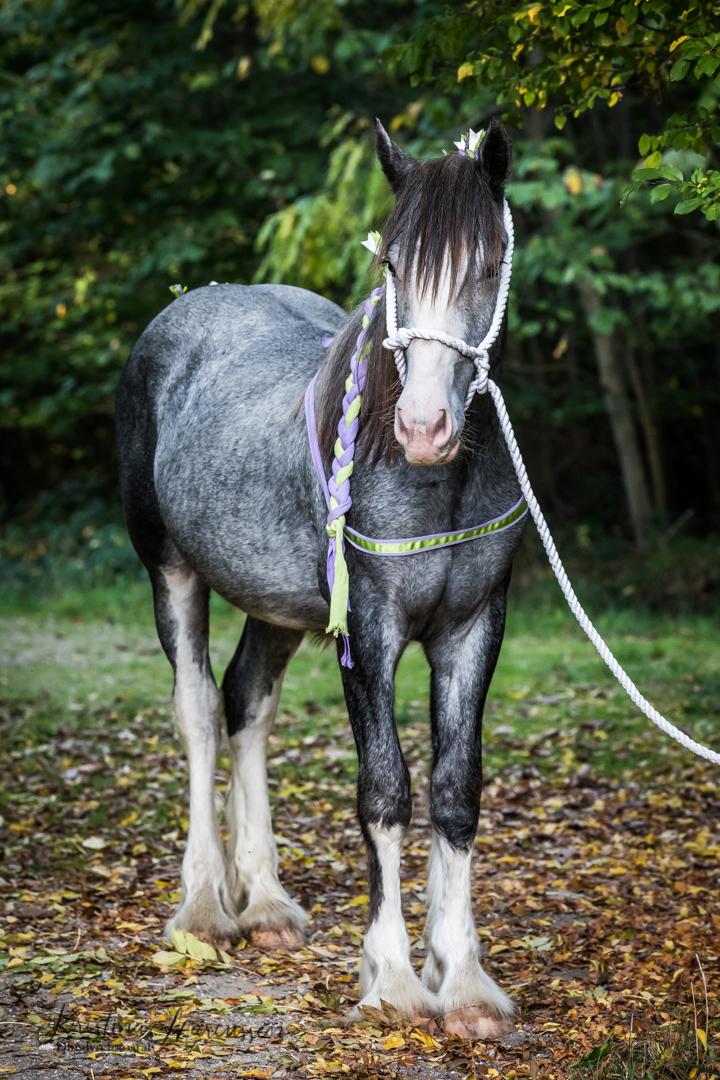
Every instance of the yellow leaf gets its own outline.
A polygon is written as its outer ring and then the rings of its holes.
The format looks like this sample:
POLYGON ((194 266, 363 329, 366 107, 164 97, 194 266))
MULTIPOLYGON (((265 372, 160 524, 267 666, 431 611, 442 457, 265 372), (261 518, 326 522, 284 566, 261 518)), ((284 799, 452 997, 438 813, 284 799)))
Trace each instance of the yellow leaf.
POLYGON ((217 953, 214 947, 198 939, 191 932, 176 928, 172 928, 170 932, 170 940, 177 951, 197 960, 208 960, 212 961, 217 959, 217 953))
POLYGON ((360 894, 349 901, 347 907, 351 908, 358 907, 367 906, 369 903, 369 894, 360 894))
POLYGON ((689 35, 685 34, 680 36, 671 43, 669 47, 669 53, 671 53, 681 44, 685 41, 689 39, 689 35))
POLYGON ((534 25, 539 25, 539 14, 542 9, 542 4, 537 3, 532 5, 527 11, 527 19, 534 25))
POLYGON ((324 75, 329 71, 330 65, 328 58, 322 55, 317 55, 311 58, 311 65, 313 69, 317 74, 324 75))
POLYGON ((581 174, 577 169, 572 168, 567 170, 564 176, 564 184, 569 193, 574 196, 580 194, 583 189, 583 184, 581 174))
POLYGON ((412 1039, 420 1044, 424 1049, 433 1051, 441 1049, 441 1044, 432 1036, 420 1030, 415 1030, 412 1034, 412 1039))
MULTIPOLYGON (((101 837, 95 836, 91 836, 82 841, 82 846, 90 850, 100 850, 107 845, 107 840, 101 837)), ((65 305, 58 305, 58 307, 62 306, 64 309, 65 305)))
POLYGON ((175 967, 185 962, 186 956, 182 953, 174 951, 162 950, 154 954, 152 958, 153 963, 162 968, 166 968, 175 967))
POLYGON ((399 1034, 389 1034, 384 1041, 383 1048, 386 1050, 398 1049, 405 1046, 405 1040, 403 1036, 399 1034))
POLYGON ((610 96, 608 100, 608 104, 610 108, 614 107, 621 100, 623 96, 621 92, 615 90, 610 96))
POLYGON ((457 81, 460 82, 474 74, 474 65, 469 62, 465 62, 459 66, 457 73, 457 81))
POLYGON ((707 1052, 708 1046, 707 1034, 705 1030, 701 1028, 696 1028, 695 1032, 698 1039, 702 1045, 704 1050, 707 1052))

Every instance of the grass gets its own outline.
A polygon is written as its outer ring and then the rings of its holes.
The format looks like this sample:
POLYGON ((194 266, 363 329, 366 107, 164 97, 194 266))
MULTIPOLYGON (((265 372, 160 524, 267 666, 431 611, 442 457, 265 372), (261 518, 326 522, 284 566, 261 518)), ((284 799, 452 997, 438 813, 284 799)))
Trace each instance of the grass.
MULTIPOLYGON (((537 582, 527 594, 516 586, 511 595, 506 639, 492 686, 486 721, 486 768, 490 773, 530 756, 534 764, 547 771, 558 766, 553 745, 565 756, 565 766, 584 762, 610 775, 629 767, 670 766, 675 749, 629 703, 575 623, 552 580, 537 582)), ((170 671, 155 634, 148 586, 141 575, 128 575, 114 584, 82 589, 76 586, 43 595, 41 591, 6 596, 0 603, 6 657, 0 676, 0 695, 9 702, 43 703, 35 718, 48 736, 74 715, 76 723, 93 723, 94 714, 111 703, 125 712, 150 706, 163 708, 169 697, 170 671)), ((635 681, 660 710, 700 740, 716 743, 720 700, 720 634, 715 621, 706 615, 660 616, 623 608, 602 612, 596 624, 635 681)), ((289 667, 281 704, 281 727, 293 741, 312 732, 323 713, 345 711, 334 648, 321 649, 307 640, 289 667)), ((397 715, 400 728, 426 717, 429 673, 421 648, 412 644, 400 663, 397 679, 397 715)), ((218 597, 212 597, 212 656, 218 679, 231 656, 241 631, 242 616, 218 597)))

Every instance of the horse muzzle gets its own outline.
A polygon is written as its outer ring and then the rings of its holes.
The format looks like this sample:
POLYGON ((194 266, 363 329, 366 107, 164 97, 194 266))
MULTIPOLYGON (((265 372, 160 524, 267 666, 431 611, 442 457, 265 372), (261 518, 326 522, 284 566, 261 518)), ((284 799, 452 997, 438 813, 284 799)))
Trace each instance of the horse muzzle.
POLYGON ((452 461, 457 454, 459 443, 450 409, 439 409, 430 417, 409 417, 406 410, 397 407, 395 413, 394 432, 398 442, 403 449, 408 463, 415 465, 435 465, 452 461))

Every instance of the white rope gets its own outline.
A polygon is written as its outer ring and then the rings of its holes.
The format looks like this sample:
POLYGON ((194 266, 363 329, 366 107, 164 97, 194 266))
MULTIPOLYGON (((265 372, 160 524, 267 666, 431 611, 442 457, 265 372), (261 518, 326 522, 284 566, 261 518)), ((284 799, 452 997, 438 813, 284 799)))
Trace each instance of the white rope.
POLYGON ((440 331, 397 327, 397 297, 393 276, 388 270, 386 298, 388 336, 383 344, 393 351, 400 379, 404 386, 407 373, 406 349, 413 339, 436 340, 474 361, 477 374, 470 386, 465 404, 466 410, 475 393, 490 393, 519 484, 541 539, 551 567, 569 607, 583 631, 613 675, 639 710, 658 728, 692 753, 715 764, 720 764, 720 754, 694 740, 660 714, 644 696, 620 664, 595 627, 579 601, 568 578, 548 526, 532 488, 514 433, 500 388, 489 376, 489 350, 499 334, 506 308, 509 290, 514 233, 510 208, 504 201, 504 218, 508 241, 500 272, 500 281, 494 314, 489 331, 479 346, 475 347, 440 331))
POLYGON ((694 740, 662 716, 644 696, 620 664, 595 627, 579 601, 568 578, 546 521, 531 486, 500 389, 493 380, 488 380, 488 389, 493 401, 517 478, 547 555, 551 567, 569 607, 583 631, 591 642, 604 662, 638 709, 659 729, 693 753, 715 764, 720 764, 720 754, 694 740))

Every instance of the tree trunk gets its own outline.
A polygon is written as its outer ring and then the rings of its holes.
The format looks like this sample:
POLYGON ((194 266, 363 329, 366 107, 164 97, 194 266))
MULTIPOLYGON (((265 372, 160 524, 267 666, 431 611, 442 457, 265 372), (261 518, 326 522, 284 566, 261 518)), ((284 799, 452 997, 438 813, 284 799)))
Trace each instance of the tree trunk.
POLYGON ((640 369, 632 350, 628 349, 627 356, 630 379, 637 405, 639 421, 643 434, 649 469, 654 501, 656 510, 664 519, 667 515, 667 495, 658 428, 654 420, 640 369))
POLYGON ((580 280, 577 285, 591 334, 602 388, 620 464, 626 499, 636 545, 640 548, 645 547, 649 535, 651 519, 651 505, 636 432, 620 361, 611 334, 595 331, 592 326, 592 318, 601 308, 601 297, 594 287, 588 280, 580 280))

